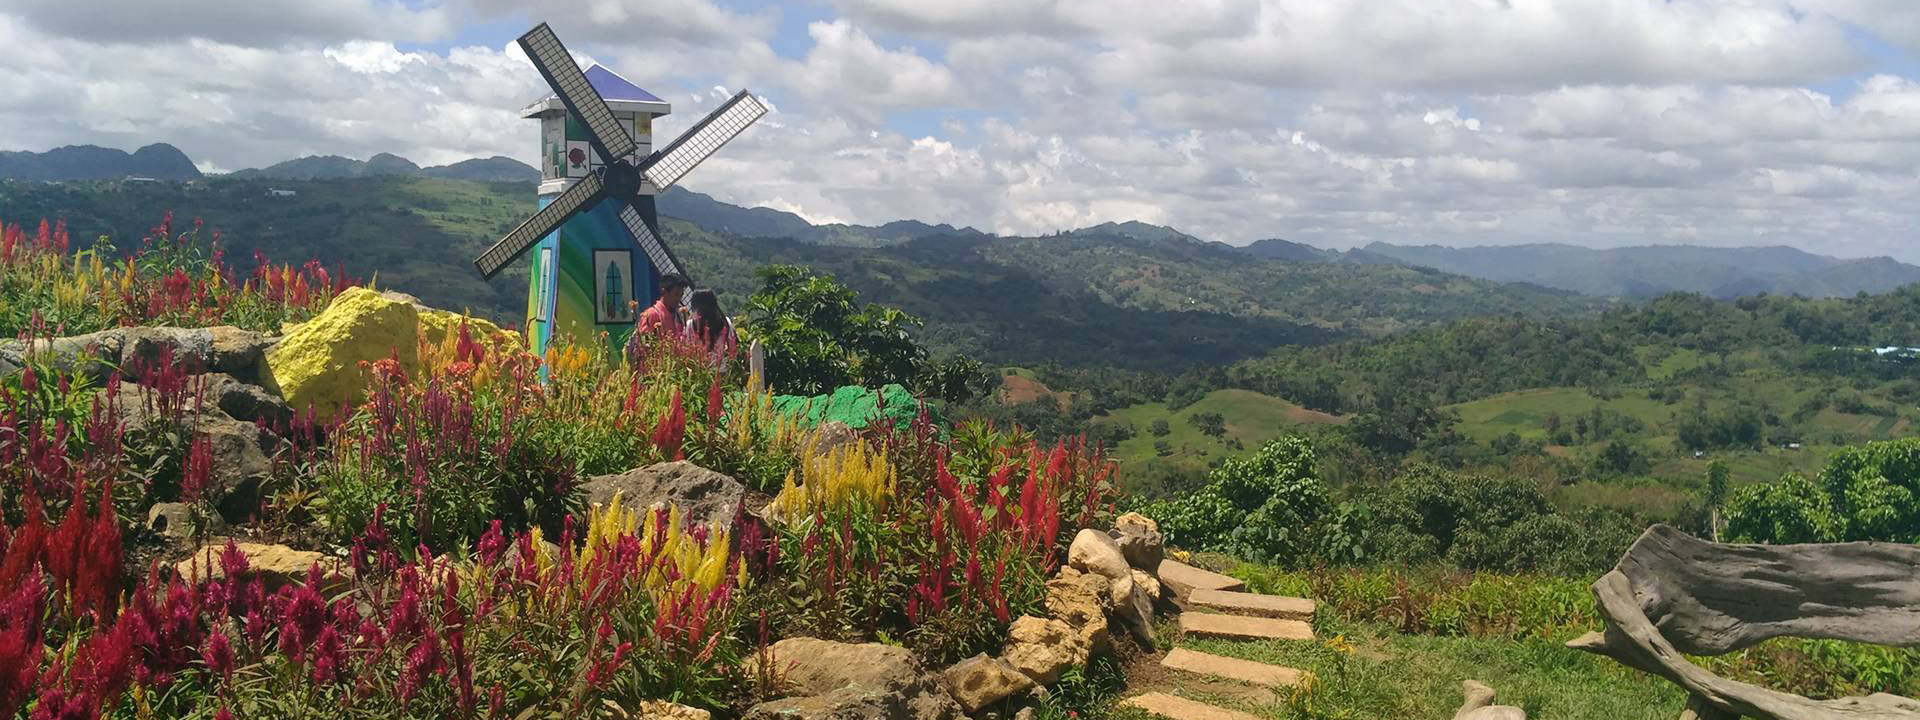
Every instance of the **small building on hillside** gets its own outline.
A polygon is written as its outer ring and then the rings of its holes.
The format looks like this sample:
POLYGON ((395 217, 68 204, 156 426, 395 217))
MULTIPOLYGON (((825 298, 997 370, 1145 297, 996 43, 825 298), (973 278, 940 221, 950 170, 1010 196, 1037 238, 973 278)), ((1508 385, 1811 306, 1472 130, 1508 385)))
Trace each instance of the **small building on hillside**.
POLYGON ((290 189, 279 189, 276 188, 267 190, 267 195, 270 197, 292 197, 297 195, 297 191, 290 189))
POLYGON ((158 182, 155 178, 142 176, 128 176, 123 179, 123 184, 152 184, 158 182))

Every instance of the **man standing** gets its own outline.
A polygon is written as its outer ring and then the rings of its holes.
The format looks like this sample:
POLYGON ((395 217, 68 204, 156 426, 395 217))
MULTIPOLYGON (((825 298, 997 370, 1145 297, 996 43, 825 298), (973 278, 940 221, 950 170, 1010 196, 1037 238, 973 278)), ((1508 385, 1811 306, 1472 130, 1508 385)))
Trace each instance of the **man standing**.
POLYGON ((683 326, 679 311, 682 298, 691 283, 683 276, 676 273, 666 273, 661 278, 661 294, 658 300, 642 312, 637 322, 636 334, 652 332, 678 338, 683 332, 683 326))

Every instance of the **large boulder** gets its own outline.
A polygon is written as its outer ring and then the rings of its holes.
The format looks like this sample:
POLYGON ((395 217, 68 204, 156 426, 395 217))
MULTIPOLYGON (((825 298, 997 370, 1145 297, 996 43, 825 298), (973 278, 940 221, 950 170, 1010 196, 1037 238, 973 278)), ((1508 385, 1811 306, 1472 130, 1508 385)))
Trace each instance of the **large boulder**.
POLYGON ((836 450, 860 442, 859 432, 843 422, 827 421, 805 434, 801 442, 801 447, 817 457, 826 457, 836 450))
POLYGON ((1001 656, 1004 660, 1034 682, 1041 685, 1050 685, 1058 681, 1062 673, 1069 668, 1085 664, 1091 656, 1092 649, 1088 639, 1066 622, 1058 619, 1021 616, 1010 625, 1008 642, 1001 656))
POLYGON ((776 674, 796 696, 755 705, 744 717, 755 720, 790 718, 813 720, 875 720, 896 718, 915 720, 956 720, 964 715, 959 705, 947 694, 937 675, 926 670, 909 650, 877 643, 849 644, 810 638, 790 638, 777 642, 769 649, 776 674))
POLYGON ((678 506, 683 521, 706 525, 717 523, 731 525, 745 498, 745 487, 733 478, 686 461, 676 461, 655 464, 623 473, 593 477, 583 484, 589 506, 606 506, 618 494, 623 507, 641 509, 657 506, 678 506))
POLYGON ((39 339, 30 344, 17 340, 0 341, 0 363, 17 370, 29 355, 43 355, 56 367, 89 377, 95 383, 104 383, 116 370, 129 377, 139 375, 166 359, 190 374, 227 373, 247 383, 264 383, 268 375, 264 352, 278 340, 270 336, 225 325, 208 328, 147 327, 114 328, 76 336, 39 339))
POLYGON ((420 347, 446 348, 464 323, 476 342, 519 346, 519 333, 503 330, 488 321, 426 307, 411 295, 355 287, 338 294, 324 311, 307 322, 287 327, 284 337, 265 356, 281 396, 297 411, 313 406, 318 420, 332 420, 342 408, 354 405, 364 400, 367 378, 360 365, 392 357, 410 378, 422 377, 420 347))
POLYGON ((1034 681, 1004 660, 980 654, 951 666, 942 673, 947 688, 954 699, 969 713, 974 713, 1034 688, 1034 681))
POLYGON ((270 454, 274 448, 274 438, 254 423, 235 419, 216 407, 202 406, 197 413, 188 408, 178 414, 179 427, 166 427, 159 406, 159 392, 143 386, 123 382, 109 395, 102 392, 102 399, 118 417, 123 431, 130 435, 151 432, 181 432, 185 443, 204 436, 212 456, 211 475, 204 497, 212 501, 225 522, 237 524, 249 521, 258 508, 261 486, 272 470, 270 454))
MULTIPOLYGON (((237 542, 232 544, 247 560, 246 576, 260 579, 269 591, 288 584, 304 582, 311 567, 318 566, 329 588, 344 584, 353 572, 342 561, 316 552, 293 549, 283 545, 237 542)), ((225 574, 221 559, 228 547, 225 542, 205 546, 188 558, 175 564, 174 571, 181 578, 203 581, 223 578, 225 574)))
POLYGON ((1111 605, 1109 580, 1102 576, 1065 567, 1061 569, 1058 575, 1047 582, 1047 593, 1044 600, 1049 616, 1068 624, 1084 642, 1092 653, 1105 653, 1111 650, 1108 628, 1108 612, 1111 605))
POLYGON ((356 287, 338 294, 324 311, 307 322, 292 327, 267 356, 273 379, 286 402, 295 409, 313 408, 317 419, 324 421, 334 418, 342 408, 363 402, 367 383, 361 365, 392 357, 413 377, 419 374, 419 314, 412 304, 390 299, 372 290, 356 287))
POLYGON ((1114 529, 1109 533, 1130 565, 1135 569, 1154 572, 1164 557, 1164 540, 1155 521, 1139 513, 1129 512, 1116 519, 1114 529))
POLYGON ((1151 628, 1153 603, 1142 586, 1129 576, 1110 582, 1110 592, 1114 617, 1123 626, 1133 633, 1141 643, 1151 646, 1154 642, 1151 628))
POLYGON ((1090 528, 1080 530, 1070 545, 1068 557, 1069 566, 1080 571, 1097 574, 1112 580, 1117 580, 1130 577, 1130 567, 1117 544, 1106 534, 1090 528))
POLYGON ((206 385, 204 395, 207 400, 229 416, 237 420, 263 423, 271 428, 281 428, 293 419, 293 410, 283 399, 265 387, 245 382, 225 373, 216 373, 205 376, 206 385))

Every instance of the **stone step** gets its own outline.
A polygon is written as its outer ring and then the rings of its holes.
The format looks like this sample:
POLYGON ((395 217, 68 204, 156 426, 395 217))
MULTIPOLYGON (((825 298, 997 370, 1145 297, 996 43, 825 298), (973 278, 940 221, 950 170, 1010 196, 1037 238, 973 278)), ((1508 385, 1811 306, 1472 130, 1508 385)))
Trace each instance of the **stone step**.
POLYGON ((1174 720, 1262 720, 1256 716, 1243 712, 1222 708, 1164 693, 1152 692, 1129 698, 1123 704, 1143 710, 1153 715, 1174 720))
POLYGON ((1198 674, 1214 676, 1274 688, 1290 687, 1299 683, 1303 675, 1302 671, 1296 669, 1194 651, 1183 648, 1173 648, 1161 661, 1161 667, 1198 674))
POLYGON ((1199 589, 1236 591, 1245 589, 1244 583, 1235 578, 1194 567, 1170 558, 1162 560, 1155 573, 1159 579, 1173 585, 1176 591, 1183 593, 1199 589))
POLYGON ((1311 599, 1295 597, 1267 595, 1231 591, 1204 589, 1194 589, 1188 599, 1191 604, 1236 614, 1300 620, 1310 620, 1315 613, 1316 603, 1311 599))
POLYGON ((1196 612, 1187 612, 1180 615, 1180 626, 1185 633, 1208 637, 1243 639, 1311 640, 1315 637, 1311 627, 1306 621, 1196 612))

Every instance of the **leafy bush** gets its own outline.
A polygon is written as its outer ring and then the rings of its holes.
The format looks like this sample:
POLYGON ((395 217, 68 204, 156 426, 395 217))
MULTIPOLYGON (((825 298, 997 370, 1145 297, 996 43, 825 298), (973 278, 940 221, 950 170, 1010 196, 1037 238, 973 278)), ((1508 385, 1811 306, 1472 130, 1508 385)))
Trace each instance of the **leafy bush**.
POLYGON ((816 396, 846 385, 877 387, 896 383, 935 397, 961 402, 984 391, 992 382, 978 363, 960 356, 937 363, 911 335, 923 323, 898 309, 872 304, 861 306, 854 291, 830 277, 818 275, 800 266, 772 265, 757 272, 761 285, 747 303, 747 332, 766 346, 768 378, 784 393, 816 396))
POLYGON ((1920 507, 1916 507, 1915 496, 1920 492, 1920 438, 1909 438, 1845 448, 1832 455, 1815 481, 1790 473, 1777 482, 1746 486, 1734 492, 1725 509, 1726 534, 1733 540, 1751 542, 1784 543, 1870 540, 1913 542, 1920 539, 1920 507))
POLYGON ((1186 548, 1221 552, 1258 561, 1298 566, 1315 558, 1317 527, 1333 505, 1323 484, 1313 475, 1315 460, 1312 445, 1303 438, 1291 436, 1269 443, 1251 457, 1230 459, 1209 474, 1207 485, 1184 497, 1147 506, 1143 511, 1158 522, 1169 543, 1186 548))
POLYGON ((1644 526, 1616 512, 1592 508, 1575 517, 1557 511, 1533 481, 1519 478, 1467 476, 1424 464, 1394 478, 1378 501, 1380 528, 1377 541, 1384 559, 1398 563, 1413 564, 1442 560, 1467 570, 1585 573, 1610 567, 1644 526))

